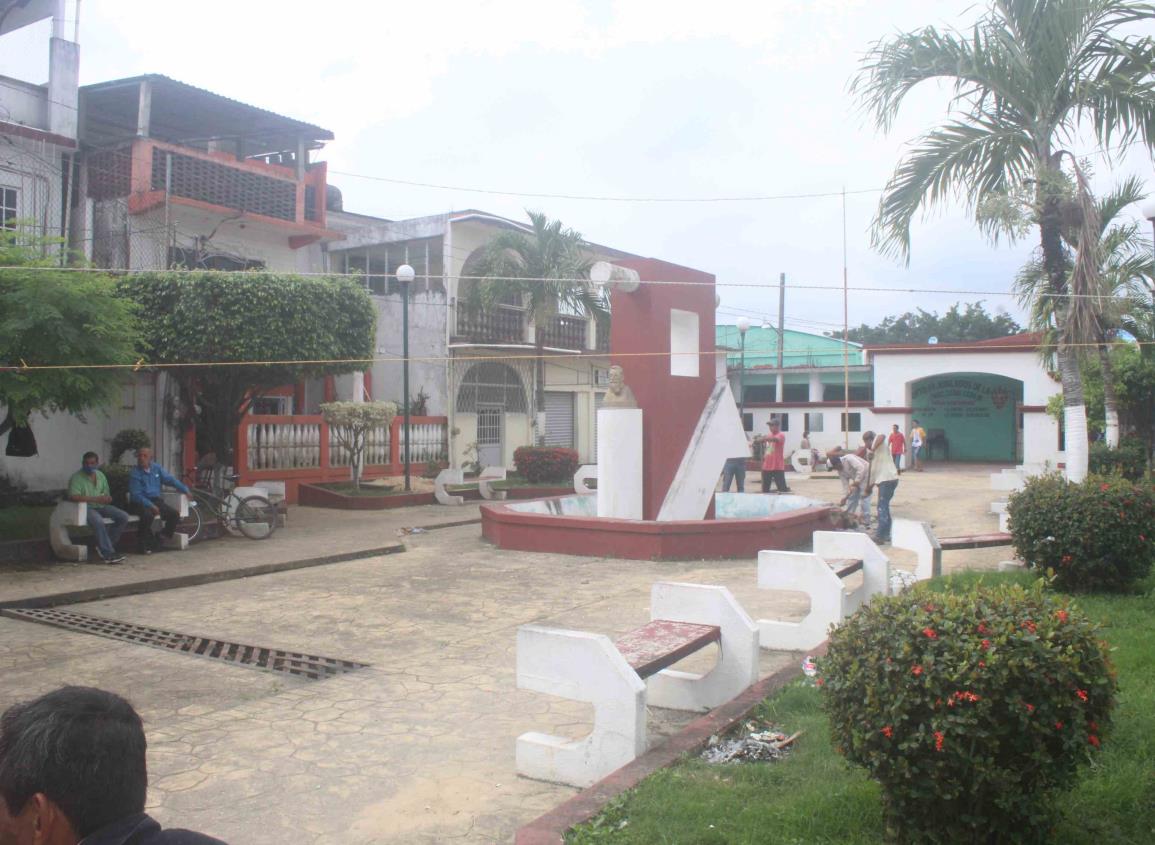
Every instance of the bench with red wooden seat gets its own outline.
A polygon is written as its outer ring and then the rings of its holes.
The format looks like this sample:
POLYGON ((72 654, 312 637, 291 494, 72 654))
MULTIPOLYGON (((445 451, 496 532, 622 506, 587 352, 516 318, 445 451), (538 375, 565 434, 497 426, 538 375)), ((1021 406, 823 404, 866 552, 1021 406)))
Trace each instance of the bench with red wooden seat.
POLYGON ((590 785, 646 751, 646 705, 687 710, 708 710, 730 700, 758 679, 758 628, 724 587, 659 582, 651 590, 651 621, 613 641, 601 635, 529 625, 518 628, 517 683, 519 688, 594 704, 594 724, 590 735, 575 741, 540 733, 525 733, 517 739, 517 772, 526 777, 578 786, 590 785), (703 675, 670 669, 677 662, 715 643, 720 653, 713 669, 703 675))
POLYGON ((974 549, 1007 546, 1012 544, 1012 537, 1010 533, 1002 532, 997 533, 939 538, 938 539, 939 546, 945 551, 953 550, 974 549))

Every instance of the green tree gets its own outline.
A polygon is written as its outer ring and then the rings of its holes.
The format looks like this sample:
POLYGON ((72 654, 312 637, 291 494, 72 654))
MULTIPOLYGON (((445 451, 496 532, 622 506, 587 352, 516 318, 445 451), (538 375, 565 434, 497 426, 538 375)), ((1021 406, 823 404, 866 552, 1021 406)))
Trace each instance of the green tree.
POLYGON ((602 329, 608 325, 608 308, 602 296, 587 281, 590 263, 581 234, 539 212, 529 211, 532 233, 504 230, 486 245, 477 265, 477 275, 486 277, 471 286, 467 302, 469 307, 493 308, 500 302, 516 301, 525 307, 535 327, 535 408, 539 419, 536 438, 539 446, 544 444, 544 427, 539 421, 544 409, 545 368, 544 363, 545 328, 561 313, 597 319, 602 329))
MULTIPOLYGON (((1139 141, 1151 148, 1155 143, 1155 90, 1150 81, 1155 62, 1155 42, 1150 38, 1117 34, 1122 27, 1152 19, 1155 7, 1131 0, 990 0, 985 13, 969 32, 943 31, 930 27, 877 42, 868 53, 852 87, 881 129, 888 131, 908 93, 924 81, 946 81, 954 86, 946 121, 923 135, 898 165, 882 195, 872 235, 877 249, 904 259, 909 258, 911 221, 918 211, 960 196, 983 224, 979 210, 992 198, 1029 192, 1037 209, 1040 255, 1050 294, 1063 302, 1057 356, 1063 387, 1068 477, 1079 481, 1087 471, 1086 419, 1075 343, 1087 323, 1079 309, 1082 279, 1062 238, 1064 200, 1069 200, 1071 176, 1063 171, 1064 160, 1074 161, 1064 144, 1089 129, 1102 150, 1139 141)), ((996 241, 1001 230, 983 225, 985 231, 996 241)))
POLYGON ((260 391, 323 375, 363 370, 374 346, 376 315, 365 288, 349 279, 313 278, 262 272, 201 272, 143 273, 127 277, 120 282, 121 295, 139 304, 144 327, 142 354, 148 362, 165 366, 179 388, 181 421, 197 426, 199 450, 214 452, 222 464, 232 463, 237 425, 260 391))
POLYGON ((849 331, 848 340, 868 344, 891 343, 925 343, 933 336, 941 343, 952 343, 982 340, 1019 334, 1023 328, 1011 317, 1004 312, 987 313, 982 301, 972 303, 956 303, 943 315, 921 309, 894 317, 887 317, 875 326, 863 324, 849 331))
POLYGON ((390 402, 333 402, 320 404, 321 415, 340 445, 349 453, 352 482, 355 490, 359 490, 363 469, 363 454, 367 444, 368 433, 375 428, 388 427, 397 413, 397 406, 390 402))
MULTIPOLYGON (((1131 176, 1093 206, 1093 211, 1085 221, 1080 214, 1062 230, 1063 241, 1075 254, 1094 263, 1084 287, 1083 305, 1089 325, 1080 340, 1089 344, 1083 351, 1092 347, 1096 361, 1097 397, 1103 408, 1105 441, 1112 448, 1118 447, 1120 431, 1118 407, 1110 348, 1124 332, 1143 334, 1149 324, 1152 306, 1151 245, 1140 233, 1138 223, 1119 219, 1122 210, 1145 197, 1142 180, 1131 176)), ((1049 281, 1041 259, 1035 258, 1020 271, 1014 284, 1021 303, 1030 309, 1032 328, 1043 332, 1054 343, 1060 336, 1066 311, 1058 298, 1049 295, 1049 281)), ((1087 392, 1084 406, 1090 409, 1097 404, 1087 392)), ((1050 343, 1043 353, 1049 355, 1050 343)))
POLYGON ((138 325, 132 304, 116 297, 114 280, 102 274, 61 269, 57 260, 44 257, 44 250, 21 233, 0 230, 0 273, 0 404, 7 408, 0 426, 0 435, 14 424, 25 424, 32 412, 61 412, 79 415, 88 410, 108 405, 118 397, 121 386, 131 376, 129 366, 137 359, 138 325), (24 367, 52 366, 61 368, 42 371, 24 367))

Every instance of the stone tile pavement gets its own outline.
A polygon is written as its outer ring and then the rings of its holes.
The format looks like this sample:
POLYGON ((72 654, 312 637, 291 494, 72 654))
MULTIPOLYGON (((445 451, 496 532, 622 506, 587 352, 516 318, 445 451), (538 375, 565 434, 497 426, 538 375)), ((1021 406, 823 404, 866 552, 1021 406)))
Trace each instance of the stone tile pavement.
MULTIPOLYGON (((150 810, 164 822, 203 830, 238 845, 245 843, 378 843, 505 842, 520 826, 575 793, 571 788, 520 779, 514 773, 514 739, 527 729, 577 736, 589 729, 589 708, 514 689, 516 626, 533 621, 615 635, 647 621, 649 586, 658 579, 727 584, 752 616, 801 616, 803 600, 767 597, 757 590, 754 561, 647 562, 503 552, 481 542, 477 525, 408 536, 406 553, 78 605, 74 610, 172 630, 368 662, 372 668, 319 683, 0 618, 0 707, 65 683, 86 683, 117 690, 135 702, 145 718, 150 744, 150 810)), ((473 506, 348 515, 292 513, 290 528, 266 544, 233 539, 145 561, 141 566, 228 566, 257 547, 315 554, 392 540, 398 527, 466 518, 473 506)), ((972 473, 902 477, 895 513, 931 519, 942 534, 988 531, 986 475, 972 473)), ((0 596, 49 584, 54 592, 117 570, 91 567, 58 577, 30 576, 17 586, 0 570, 0 596)), ((689 721, 692 715, 654 709, 649 723, 653 742, 689 721)), ((834 479, 795 481, 801 490, 828 499, 838 487, 834 479)), ((994 565, 974 552, 948 555, 947 568, 994 565)), ((797 654, 763 653, 763 675, 799 659, 797 654)))

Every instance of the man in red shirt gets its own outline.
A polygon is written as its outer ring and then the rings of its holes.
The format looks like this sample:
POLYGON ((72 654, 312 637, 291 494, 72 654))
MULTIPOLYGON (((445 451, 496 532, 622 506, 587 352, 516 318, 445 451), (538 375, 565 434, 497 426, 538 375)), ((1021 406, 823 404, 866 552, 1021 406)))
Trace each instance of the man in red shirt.
POLYGON ((905 446, 906 440, 904 435, 897 424, 892 427, 893 429, 888 438, 890 452, 896 468, 901 475, 901 458, 905 451, 905 446))
POLYGON ((778 418, 772 418, 769 422, 770 433, 762 438, 765 448, 762 466, 762 493, 770 493, 771 480, 776 484, 779 493, 788 493, 792 491, 786 486, 785 475, 785 434, 781 432, 778 418))

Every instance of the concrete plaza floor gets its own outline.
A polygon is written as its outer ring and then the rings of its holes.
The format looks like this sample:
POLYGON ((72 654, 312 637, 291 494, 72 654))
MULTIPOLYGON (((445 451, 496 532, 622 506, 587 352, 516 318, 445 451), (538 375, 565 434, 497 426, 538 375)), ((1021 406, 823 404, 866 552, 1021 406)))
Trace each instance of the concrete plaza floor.
MULTIPOLYGON (((164 823, 202 830, 238 845, 245 843, 359 843, 508 842, 518 827, 575 793, 575 789, 520 779, 514 772, 514 739, 528 729, 578 737, 589 729, 588 707, 515 690, 515 631, 529 621, 617 635, 648 620, 649 587, 656 579, 726 584, 752 616, 800 616, 806 605, 797 597, 769 596, 757 590, 754 561, 647 562, 505 552, 481 542, 479 526, 469 525, 406 536, 407 551, 288 572, 74 605, 74 611, 176 631, 360 661, 372 668, 317 683, 0 617, 0 708, 65 683, 91 684, 123 693, 145 717, 149 740, 150 810, 164 823)), ((68 567, 49 573, 0 571, 0 601, 133 578, 144 580, 190 567, 227 568, 258 554, 267 559, 377 548, 395 540, 398 528, 469 519, 477 506, 350 514, 294 508, 288 527, 268 542, 224 540, 145 559, 125 568, 68 567)), ((894 507, 896 515, 931 520, 940 535, 996 531, 985 467, 903 475, 894 507)), ((1010 549, 948 553, 944 568, 993 567, 1010 549)), ((684 725, 693 715, 653 710, 650 721, 651 743, 684 725)), ((838 498, 836 479, 794 479, 795 490, 823 499, 838 498)), ((763 675, 799 660, 796 654, 763 652, 763 675)), ((895 552, 896 564, 908 567, 914 562, 895 552)))

